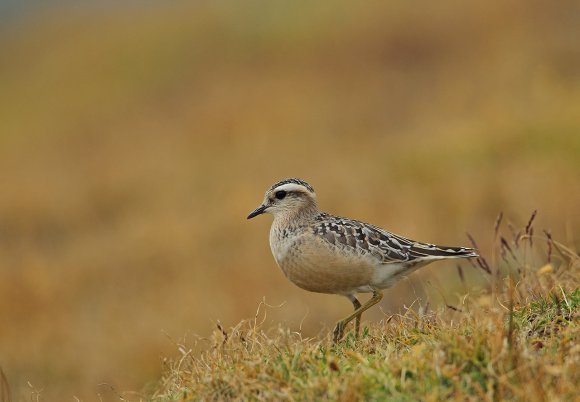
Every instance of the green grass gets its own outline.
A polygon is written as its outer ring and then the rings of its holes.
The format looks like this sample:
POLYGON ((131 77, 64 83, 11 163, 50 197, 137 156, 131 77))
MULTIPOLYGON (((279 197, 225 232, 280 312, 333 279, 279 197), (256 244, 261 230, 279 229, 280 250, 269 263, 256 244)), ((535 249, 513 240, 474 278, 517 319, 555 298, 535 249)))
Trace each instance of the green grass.
POLYGON ((498 233, 497 255, 488 259, 504 262, 491 265, 483 258, 473 267, 479 269, 487 265, 491 266, 490 287, 462 296, 460 305, 449 305, 433 310, 426 306, 411 308, 367 326, 358 340, 350 333, 337 345, 333 346, 329 338, 306 338, 283 327, 267 330, 262 327, 267 309, 262 303, 254 320, 245 321, 233 328, 224 329, 220 324, 210 339, 199 338, 195 345, 178 344, 180 355, 166 364, 163 379, 151 396, 154 401, 209 400, 372 400, 407 401, 426 400, 575 400, 580 380, 580 329, 578 311, 580 303, 579 275, 580 261, 577 255, 548 237, 533 236, 530 225, 501 244, 503 236, 498 233), (191 351, 207 343, 209 347, 199 354, 191 351), (493 277, 502 279, 493 287, 493 277), (504 252, 508 246, 512 253, 504 252))

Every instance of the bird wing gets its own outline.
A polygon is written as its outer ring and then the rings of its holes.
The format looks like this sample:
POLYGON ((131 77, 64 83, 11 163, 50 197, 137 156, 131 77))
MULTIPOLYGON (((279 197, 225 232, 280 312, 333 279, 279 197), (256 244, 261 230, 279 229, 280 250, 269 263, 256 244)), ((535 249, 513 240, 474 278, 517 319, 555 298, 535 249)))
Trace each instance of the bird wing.
POLYGON ((326 213, 321 213, 316 218, 315 223, 312 227, 313 233, 333 245, 340 248, 350 248, 362 254, 371 254, 378 258, 382 264, 427 260, 432 260, 462 257, 466 258, 479 256, 473 248, 439 246, 427 243, 418 242, 392 233, 370 224, 351 219, 334 216, 326 213))

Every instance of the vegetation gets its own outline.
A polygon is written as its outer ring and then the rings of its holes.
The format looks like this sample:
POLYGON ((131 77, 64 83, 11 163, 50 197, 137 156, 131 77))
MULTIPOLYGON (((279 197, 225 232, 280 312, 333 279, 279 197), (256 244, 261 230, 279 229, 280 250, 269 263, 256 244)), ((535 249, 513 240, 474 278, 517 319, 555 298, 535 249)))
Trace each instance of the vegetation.
MULTIPOLYGON (((254 319, 227 330, 219 324, 211 339, 196 339, 200 343, 209 342, 209 348, 198 356, 185 344, 179 345, 180 356, 167 363, 160 389, 156 390, 152 399, 156 401, 191 400, 384 400, 399 401, 482 400, 571 401, 577 399, 580 380, 580 258, 548 235, 535 236, 530 222, 527 228, 509 240, 498 235, 497 262, 490 265, 484 257, 477 261, 477 267, 487 275, 491 286, 479 292, 461 295, 459 303, 432 310, 426 305, 414 305, 401 314, 392 315, 368 326, 357 341, 351 332, 339 345, 332 345, 330 336, 323 339, 307 338, 282 326, 268 330, 261 327, 268 307, 262 303, 254 319)), ((458 276, 463 277, 462 268, 458 266, 458 276)))

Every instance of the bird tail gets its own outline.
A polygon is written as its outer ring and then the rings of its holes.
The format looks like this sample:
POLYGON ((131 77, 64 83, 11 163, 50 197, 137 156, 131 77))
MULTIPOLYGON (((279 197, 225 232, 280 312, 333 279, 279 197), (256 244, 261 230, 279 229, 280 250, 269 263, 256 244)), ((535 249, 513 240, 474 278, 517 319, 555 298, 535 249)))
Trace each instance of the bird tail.
POLYGON ((459 258, 470 258, 479 257, 477 250, 473 248, 448 246, 441 246, 430 244, 416 242, 411 247, 409 251, 414 258, 431 258, 436 259, 459 258))

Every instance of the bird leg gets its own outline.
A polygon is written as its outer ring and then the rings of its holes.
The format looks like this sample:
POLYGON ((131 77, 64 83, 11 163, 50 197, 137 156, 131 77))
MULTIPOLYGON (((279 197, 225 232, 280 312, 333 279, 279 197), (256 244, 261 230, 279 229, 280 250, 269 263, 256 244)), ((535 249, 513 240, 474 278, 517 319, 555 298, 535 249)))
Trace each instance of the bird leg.
MULTIPOLYGON (((362 305, 354 295, 349 295, 348 297, 351 301, 354 307, 354 311, 357 311, 362 305)), ((362 312, 356 316, 355 327, 355 333, 357 339, 358 337, 360 328, 360 324, 362 313, 362 312)))
POLYGON ((358 327, 360 324, 360 320, 362 313, 371 307, 380 302, 383 296, 382 292, 377 289, 373 289, 373 295, 364 305, 360 306, 360 303, 353 297, 356 301, 356 303, 351 299, 352 302, 355 307, 355 311, 344 319, 338 322, 333 332, 333 342, 336 343, 343 337, 344 333, 344 329, 349 322, 356 318, 357 332, 358 336, 358 327), (357 309, 357 303, 359 307, 357 309))

